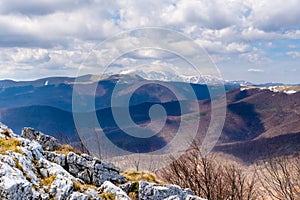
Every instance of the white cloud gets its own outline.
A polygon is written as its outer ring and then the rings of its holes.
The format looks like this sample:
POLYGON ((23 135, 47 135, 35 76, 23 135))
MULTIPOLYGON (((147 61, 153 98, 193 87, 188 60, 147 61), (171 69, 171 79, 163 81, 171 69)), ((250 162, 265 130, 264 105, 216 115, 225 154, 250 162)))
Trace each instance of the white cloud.
POLYGON ((259 0, 248 0, 246 4, 247 4, 251 12, 248 18, 248 23, 258 28, 268 32, 273 31, 279 31, 288 29, 293 28, 298 28, 300 24, 298 19, 300 18, 300 14, 299 10, 300 6, 300 1, 296 0, 284 0, 286 1, 278 0, 271 0, 267 1, 267 0, 263 1, 259 0))
POLYGON ((12 77, 26 79, 30 77, 39 78, 37 77, 43 76, 63 74, 75 75, 80 65, 84 60, 87 54, 81 51, 77 50, 58 50, 38 48, 0 48, 1 74, 4 78, 5 76, 12 77))
POLYGON ((291 56, 293 58, 300 58, 300 52, 294 51, 290 51, 286 53, 286 55, 291 56))
POLYGON ((229 56, 226 56, 218 54, 210 54, 210 58, 212 59, 214 63, 220 63, 224 61, 229 61, 233 59, 229 56))
POLYGON ((47 49, 43 49, 37 48, 33 49, 25 48, 20 48, 6 49, 2 48, 0 52, 0 58, 4 59, 7 63, 9 63, 13 64, 13 63, 21 65, 30 65, 40 63, 48 62, 50 59, 49 54, 47 49))
POLYGON ((263 30, 256 28, 252 26, 249 26, 242 30, 241 35, 241 37, 245 39, 246 40, 252 41, 259 40, 269 40, 278 39, 283 37, 285 36, 279 33, 273 32, 267 32, 263 30))
POLYGON ((262 73, 265 71, 263 69, 255 68, 251 68, 246 71, 251 72, 258 73, 262 73))
POLYGON ((239 57, 246 60, 247 62, 252 63, 257 65, 268 64, 272 62, 273 61, 269 58, 265 56, 266 52, 260 49, 254 48, 253 49, 251 52, 243 53, 242 55, 241 53, 239 57))
MULTIPOLYGON (((0 25, 1 31, 0 36, 2 36, 3 40, 0 39, 0 45, 6 42, 5 40, 9 39, 10 45, 34 46, 44 46, 49 47, 59 45, 67 46, 71 44, 74 39, 88 40, 95 39, 100 40, 113 34, 117 33, 120 29, 115 23, 113 18, 114 10, 109 4, 105 7, 106 3, 102 4, 92 3, 94 4, 88 4, 80 8, 70 3, 70 8, 63 11, 59 10, 59 9, 49 13, 38 15, 32 15, 22 12, 11 12, 7 14, 0 14, 0 25), (77 9, 71 9, 75 6, 77 9)), ((41 6, 44 4, 40 2, 41 6)))
MULTIPOLYGON (((219 63, 226 62, 232 62, 233 67, 239 64, 254 64, 259 65, 272 63, 271 57, 267 51, 274 52, 280 47, 274 40, 283 41, 285 47, 292 49, 297 47, 293 42, 300 39, 300 1, 296 0, 247 0, 243 1, 231 0, 166 0, 156 1, 150 0, 140 1, 120 0, 116 1, 94 0, 79 0, 75 1, 67 0, 47 0, 43 1, 33 0, 29 1, 3 0, 0 4, 0 58, 1 67, 6 66, 5 70, 1 70, 1 77, 6 77, 5 73, 16 74, 25 69, 38 69, 39 73, 50 74, 67 73, 68 69, 72 74, 94 45, 124 30, 153 26, 167 28, 183 32, 205 48, 214 60, 219 63), (261 46, 257 47, 257 42, 265 45, 261 46)), ((118 64, 135 64, 136 60, 144 58, 155 59, 161 58, 167 60, 172 58, 168 55, 149 50, 142 52, 137 52, 118 64)), ((124 45, 130 46, 137 41, 133 37, 115 44, 115 52, 124 45)), ((288 60, 288 56, 295 58, 299 57, 298 51, 279 50, 288 60)), ((91 63, 86 63, 88 68, 104 63, 96 54, 95 59, 91 59, 91 63)), ((179 48, 186 48, 186 52, 193 52, 190 47, 179 42, 171 44, 179 48)), ((106 55, 105 59, 110 59, 108 52, 101 52, 101 55, 106 55)), ((162 41, 164 36, 159 37, 162 41)))
POLYGON ((274 45, 273 42, 268 42, 267 41, 266 46, 271 48, 275 46, 274 45))
POLYGON ((215 53, 227 54, 234 53, 244 53, 250 50, 251 48, 248 44, 232 42, 232 43, 227 44, 220 41, 202 40, 197 40, 195 41, 209 52, 211 53, 215 53))
POLYGON ((202 39, 209 40, 221 40, 225 42, 225 41, 230 42, 236 41, 239 37, 240 39, 239 33, 237 29, 237 26, 233 25, 235 26, 231 26, 221 29, 218 30, 214 29, 206 29, 208 28, 203 29, 198 37, 202 39))
POLYGON ((235 42, 228 44, 226 48, 226 49, 228 52, 239 53, 244 53, 250 50, 251 47, 249 45, 242 43, 238 43, 235 42))
POLYGON ((178 26, 185 26, 188 24, 195 23, 200 27, 205 27, 211 29, 222 29, 227 27, 238 23, 241 19, 240 17, 243 11, 243 4, 237 1, 232 1, 214 0, 216 1, 205 0, 197 1, 193 0, 189 1, 184 1, 182 0, 170 5, 164 9, 161 15, 162 20, 167 24, 170 24, 178 26))

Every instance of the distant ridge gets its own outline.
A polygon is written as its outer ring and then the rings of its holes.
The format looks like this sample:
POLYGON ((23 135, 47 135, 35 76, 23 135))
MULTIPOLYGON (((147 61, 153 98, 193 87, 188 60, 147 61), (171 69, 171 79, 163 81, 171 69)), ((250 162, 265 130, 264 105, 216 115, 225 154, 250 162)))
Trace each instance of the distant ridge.
MULTIPOLYGON (((95 99, 95 108, 82 111, 83 116, 95 110, 102 127, 106 128, 107 133, 116 144, 121 145, 125 140, 128 147, 138 145, 136 149, 127 149, 131 151, 146 152, 150 149, 160 148, 171 140, 178 127, 181 116, 187 126, 200 123, 197 137, 201 140, 205 134, 210 121, 210 95, 206 85, 177 82, 168 82, 156 81, 157 85, 134 74, 118 74, 105 77, 86 75, 78 78, 78 84, 96 83, 98 87, 95 94, 85 91, 80 102, 84 103, 85 98, 92 94, 95 99), (159 104, 170 110, 166 126, 156 137, 152 138, 151 144, 147 144, 143 141, 139 141, 125 135, 117 126, 111 113, 111 95, 116 83, 121 87, 116 93, 120 104, 113 106, 121 113, 128 108, 135 123, 144 127, 149 121, 149 108, 155 104, 159 104), (177 90, 179 94, 187 99, 177 99, 171 91, 159 85, 160 83, 177 90), (142 83, 146 85, 134 91, 130 89, 135 83, 142 83), (194 100, 187 91, 191 87, 198 98, 194 100), (198 104, 201 112, 196 114, 192 108, 198 104), (180 102, 186 112, 180 113, 178 105, 180 102), (125 104, 123 100, 129 96, 131 97, 129 105, 125 104), (200 122, 195 120, 200 116, 200 122)), ((244 85, 242 80, 231 83, 226 82, 225 87, 227 99, 227 114, 224 127, 215 150, 238 156, 246 162, 252 162, 260 157, 257 153, 251 160, 245 154, 241 154, 243 145, 236 144, 244 144, 250 148, 249 144, 262 145, 259 141, 273 141, 280 146, 280 140, 275 138, 283 138, 286 142, 290 136, 294 138, 294 134, 298 135, 300 131, 300 106, 299 102, 300 96, 300 86, 269 83, 257 85, 244 85), (241 152, 237 155, 235 151, 241 152)), ((18 133, 25 126, 31 126, 57 137, 62 137, 62 134, 73 142, 78 142, 79 138, 76 132, 72 112, 72 95, 75 78, 59 77, 51 77, 33 81, 21 82, 7 81, 0 81, 5 87, 0 88, 0 120, 7 124, 18 133)), ((290 150, 289 154, 295 152, 295 143, 286 143, 290 150)), ((218 91, 218 86, 213 86, 214 91, 218 91)), ((258 148, 265 149, 261 145, 258 148)))

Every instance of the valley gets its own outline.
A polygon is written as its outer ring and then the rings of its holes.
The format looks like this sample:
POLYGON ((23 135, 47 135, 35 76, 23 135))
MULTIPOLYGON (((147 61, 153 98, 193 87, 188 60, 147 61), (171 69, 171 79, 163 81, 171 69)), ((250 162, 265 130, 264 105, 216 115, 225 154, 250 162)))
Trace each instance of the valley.
MULTIPOLYGON (((203 85, 180 82, 166 82, 156 81, 157 85, 152 81, 146 80, 138 76, 114 75, 98 80, 96 94, 93 94, 87 90, 83 97, 95 95, 95 109, 98 121, 105 134, 115 145, 134 153, 148 153, 162 148, 174 138, 180 124, 184 124, 187 128, 193 124, 199 124, 196 140, 202 141, 209 126, 211 114, 210 95, 207 87, 203 85), (154 105, 160 105, 166 110, 167 118, 165 125, 157 134, 149 138, 135 138, 120 129, 114 119, 110 100, 114 87, 118 82, 120 90, 115 92, 122 103, 113 108, 118 113, 124 113, 128 109, 133 122, 140 126, 145 126, 150 123, 149 110, 154 105), (196 95, 196 99, 192 98, 188 91, 190 85, 196 95), (143 86, 133 91, 133 85, 143 82, 143 86), (128 108, 122 99, 126 99, 131 95, 128 108), (128 81, 120 84, 119 79, 128 81), (197 106, 201 112, 195 110, 197 106), (176 89, 176 95, 172 92, 176 89)), ((299 142, 300 138, 300 106, 299 101, 300 97, 299 86, 278 86, 283 89, 277 91, 266 86, 243 86, 228 83, 225 87, 227 102, 227 112, 224 126, 220 137, 213 151, 224 153, 234 157, 240 161, 250 164, 266 156, 267 152, 276 150, 276 154, 294 154, 300 150, 299 142), (289 89, 296 92, 288 93, 289 89)), ((31 127, 56 137, 65 142, 71 143, 76 146, 81 140, 74 124, 72 109, 72 91, 75 78, 50 78, 27 82, 1 81, 0 103, 0 120, 19 133, 23 127, 31 127)), ((90 132, 94 134, 95 124, 87 122, 85 126, 90 132)), ((94 111, 92 109, 78 114, 86 118, 94 111)), ((91 76, 86 76, 80 79, 85 81, 91 85, 91 76)), ((218 96, 218 86, 214 85, 215 92, 218 96)), ((160 121, 159 115, 154 121, 155 124, 160 121)), ((91 136, 86 138, 86 142, 95 138, 91 136)))

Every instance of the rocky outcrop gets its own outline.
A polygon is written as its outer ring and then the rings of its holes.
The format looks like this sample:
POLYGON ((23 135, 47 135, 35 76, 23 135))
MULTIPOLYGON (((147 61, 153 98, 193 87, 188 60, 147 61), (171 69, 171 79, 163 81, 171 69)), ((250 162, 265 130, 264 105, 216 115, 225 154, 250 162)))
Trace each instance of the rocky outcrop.
POLYGON ((33 192, 32 183, 29 182, 25 177, 22 171, 20 170, 16 167, 16 162, 14 161, 12 157, 0 155, 0 189, 1 199, 5 198, 6 199, 26 199, 30 200, 33 196, 33 192))
POLYGON ((21 136, 16 135, 7 127, 0 122, 0 199, 19 200, 28 199, 42 199, 47 200, 51 199, 68 200, 84 200, 93 199, 97 200, 106 199, 108 194, 112 198, 119 200, 130 200, 129 193, 138 192, 139 200, 150 199, 160 200, 158 199, 200 200, 202 199, 197 197, 188 189, 182 189, 178 186, 172 185, 160 185, 143 181, 132 183, 126 183, 126 178, 120 174, 119 169, 112 164, 86 154, 77 154, 73 152, 68 152, 63 154, 53 151, 62 146, 55 138, 36 131, 31 128, 24 128, 21 136))
POLYGON ((203 199, 198 197, 194 195, 194 193, 189 189, 183 189, 176 185, 159 185, 154 183, 150 183, 145 181, 140 181, 139 184, 139 199, 142 200, 155 200, 159 199, 168 200, 205 200, 203 199))
POLYGON ((130 199, 126 193, 119 187, 115 186, 115 185, 108 181, 105 181, 98 190, 102 193, 109 193, 113 195, 116 199, 121 200, 130 200, 130 199))
POLYGON ((23 128, 21 136, 30 140, 34 140, 38 142, 41 146, 42 144, 43 149, 51 151, 54 150, 58 149, 61 145, 58 141, 58 140, 51 136, 43 134, 43 133, 36 131, 32 128, 29 128, 25 127, 27 128, 23 128))
POLYGON ((119 169, 115 166, 109 163, 100 160, 94 157, 92 157, 86 154, 78 155, 72 152, 70 152, 67 156, 67 164, 69 168, 69 172, 73 175, 76 176, 81 179, 86 183, 93 184, 97 186, 97 187, 101 186, 104 182, 108 180, 113 182, 122 183, 126 181, 125 177, 121 176, 119 173, 119 169))

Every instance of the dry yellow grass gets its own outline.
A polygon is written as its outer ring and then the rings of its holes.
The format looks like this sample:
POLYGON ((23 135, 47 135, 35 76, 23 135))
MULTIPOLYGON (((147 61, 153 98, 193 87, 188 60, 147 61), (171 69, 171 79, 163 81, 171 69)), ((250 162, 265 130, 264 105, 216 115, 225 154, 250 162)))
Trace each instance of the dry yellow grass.
POLYGON ((159 184, 163 184, 163 182, 157 178, 155 174, 151 172, 147 171, 137 171, 133 169, 129 169, 124 172, 121 174, 127 178, 127 182, 131 182, 135 183, 133 188, 131 192, 130 190, 129 196, 131 199, 136 200, 138 199, 139 181, 146 181, 159 184))
POLYGON ((74 190, 76 191, 83 192, 89 188, 91 188, 97 190, 97 187, 95 185, 89 184, 83 184, 77 181, 73 181, 74 190))
POLYGON ((73 181, 74 190, 79 192, 83 192, 84 190, 84 185, 79 182, 73 181))
POLYGON ((6 138, 0 138, 0 154, 6 154, 6 151, 10 150, 14 152, 20 153, 24 153, 17 147, 21 145, 20 141, 14 138, 10 138, 4 139, 6 138))
POLYGON ((121 174, 126 177, 129 182, 133 182, 146 181, 161 184, 163 184, 163 182, 157 178, 155 174, 151 172, 145 171, 136 171, 132 169, 130 169, 126 171, 121 174))
POLYGON ((104 193, 100 194, 100 197, 104 200, 115 200, 116 198, 113 194, 109 193, 104 193))
POLYGON ((42 185, 45 186, 50 186, 52 184, 56 177, 56 175, 51 175, 53 176, 47 177, 41 180, 42 185))
POLYGON ((60 149, 55 150, 56 153, 63 154, 67 155, 69 152, 73 152, 77 154, 82 154, 82 152, 76 150, 70 145, 63 145, 58 148, 60 149))

